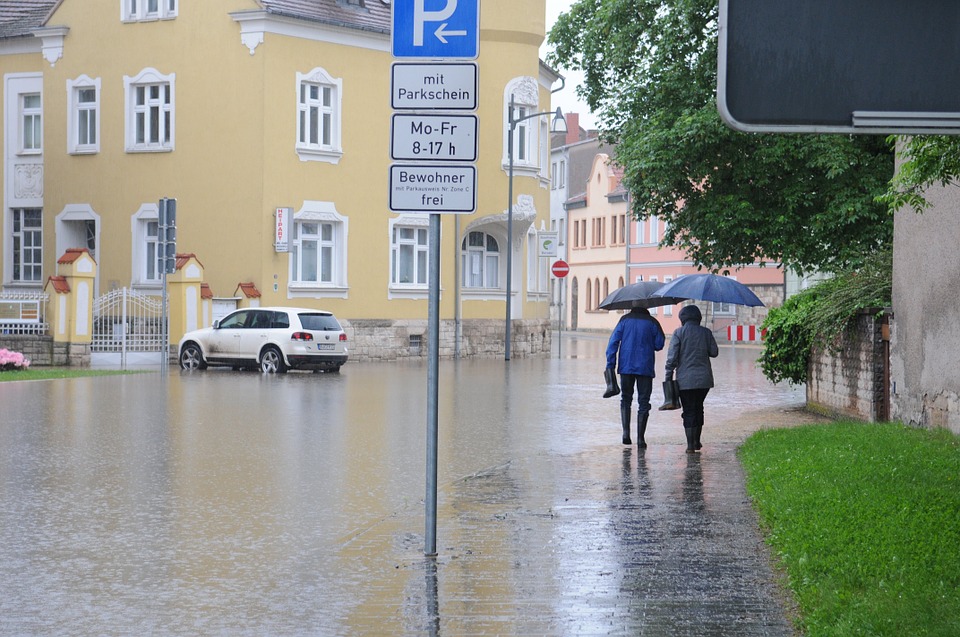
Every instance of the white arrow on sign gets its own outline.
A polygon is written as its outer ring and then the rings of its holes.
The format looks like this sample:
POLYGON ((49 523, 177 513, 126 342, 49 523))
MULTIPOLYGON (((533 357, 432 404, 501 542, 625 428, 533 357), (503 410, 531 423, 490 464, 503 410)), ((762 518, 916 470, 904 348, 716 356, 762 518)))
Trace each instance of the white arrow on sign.
POLYGON ((449 31, 445 30, 447 23, 443 23, 437 29, 434 34, 442 43, 447 44, 447 40, 445 36, 466 36, 467 34, 466 30, 453 30, 449 31))

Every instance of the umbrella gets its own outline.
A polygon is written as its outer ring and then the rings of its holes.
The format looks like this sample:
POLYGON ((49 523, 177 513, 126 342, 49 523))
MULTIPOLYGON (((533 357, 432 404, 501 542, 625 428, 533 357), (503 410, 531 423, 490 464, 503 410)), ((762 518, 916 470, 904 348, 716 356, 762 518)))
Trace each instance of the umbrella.
POLYGON ((611 293, 599 304, 599 308, 607 310, 628 309, 635 307, 643 307, 648 308, 674 304, 682 302, 686 298, 677 298, 662 296, 654 296, 655 292, 662 288, 665 284, 654 281, 641 281, 620 288, 611 293))
POLYGON ((681 276, 654 292, 654 296, 668 296, 676 298, 699 300, 750 306, 764 306, 763 302, 746 286, 729 277, 712 274, 694 274, 681 276))

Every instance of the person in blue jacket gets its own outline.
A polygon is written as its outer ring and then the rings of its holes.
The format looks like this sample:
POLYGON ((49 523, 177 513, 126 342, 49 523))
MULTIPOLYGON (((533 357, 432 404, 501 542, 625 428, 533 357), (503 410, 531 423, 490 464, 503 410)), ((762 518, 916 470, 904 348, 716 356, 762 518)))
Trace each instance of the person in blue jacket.
POLYGON ((637 421, 638 448, 646 449, 645 433, 651 408, 650 400, 655 374, 655 352, 662 350, 665 344, 665 335, 659 322, 644 307, 635 307, 621 318, 610 337, 606 352, 607 369, 619 371, 621 383, 621 408, 622 444, 631 445, 631 409, 635 388, 638 402, 637 421))

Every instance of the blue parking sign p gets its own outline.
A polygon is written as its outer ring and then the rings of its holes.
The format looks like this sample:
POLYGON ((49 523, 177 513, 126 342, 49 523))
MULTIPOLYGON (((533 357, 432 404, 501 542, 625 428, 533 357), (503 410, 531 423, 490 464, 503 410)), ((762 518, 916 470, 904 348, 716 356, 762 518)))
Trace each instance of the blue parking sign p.
POLYGON ((474 59, 478 57, 479 41, 479 0, 392 0, 392 47, 394 57, 407 58, 455 59, 474 59))

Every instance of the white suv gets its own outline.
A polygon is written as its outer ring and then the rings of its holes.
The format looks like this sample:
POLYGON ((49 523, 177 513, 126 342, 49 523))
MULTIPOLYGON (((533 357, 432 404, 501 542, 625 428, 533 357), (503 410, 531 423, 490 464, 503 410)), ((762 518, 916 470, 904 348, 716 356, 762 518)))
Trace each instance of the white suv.
POLYGON ((208 366, 230 366, 236 368, 258 368, 265 373, 283 373, 290 369, 304 369, 338 371, 348 358, 346 335, 337 319, 330 312, 303 308, 281 307, 260 307, 236 310, 207 328, 191 331, 184 335, 177 346, 180 368, 187 370, 204 369, 208 366))

